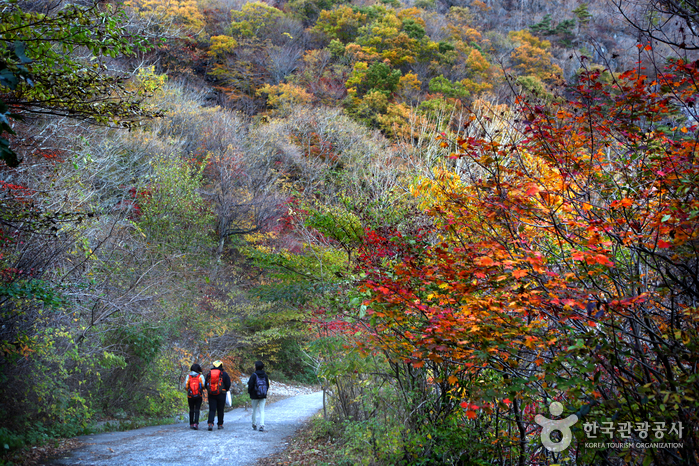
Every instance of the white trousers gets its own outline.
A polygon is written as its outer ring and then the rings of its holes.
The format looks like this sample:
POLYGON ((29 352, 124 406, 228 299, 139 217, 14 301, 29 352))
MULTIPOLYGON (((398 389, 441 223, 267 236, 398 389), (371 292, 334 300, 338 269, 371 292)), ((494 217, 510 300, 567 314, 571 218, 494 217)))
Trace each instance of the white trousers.
POLYGON ((265 422, 265 407, 266 399, 251 399, 252 411, 252 424, 256 426, 264 426, 265 422), (259 425, 256 421, 257 419, 256 415, 259 407, 259 425))

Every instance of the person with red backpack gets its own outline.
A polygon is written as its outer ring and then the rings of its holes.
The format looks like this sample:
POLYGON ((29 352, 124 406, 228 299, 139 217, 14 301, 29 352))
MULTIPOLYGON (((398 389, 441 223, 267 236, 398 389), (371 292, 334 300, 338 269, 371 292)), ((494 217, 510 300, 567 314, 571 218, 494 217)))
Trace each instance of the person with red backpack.
POLYGON ((203 391, 205 384, 205 379, 202 374, 202 370, 199 364, 194 363, 190 368, 190 374, 187 375, 185 381, 185 388, 187 392, 189 408, 190 429, 198 430, 200 410, 203 398, 203 391))
POLYGON ((265 405, 268 391, 270 386, 269 379, 264 369, 264 364, 260 361, 255 361, 255 371, 250 378, 248 382, 248 392, 251 398, 252 412, 252 426, 253 430, 258 430, 256 415, 259 409, 259 431, 263 432, 265 429, 264 425, 265 421, 265 405))
POLYGON ((208 426, 209 431, 213 430, 214 417, 217 415, 218 421, 218 429, 223 429, 225 401, 226 401, 226 392, 231 388, 231 381, 229 375, 225 372, 221 361, 217 360, 212 363, 212 367, 207 375, 205 379, 205 384, 208 394, 209 407, 208 426))

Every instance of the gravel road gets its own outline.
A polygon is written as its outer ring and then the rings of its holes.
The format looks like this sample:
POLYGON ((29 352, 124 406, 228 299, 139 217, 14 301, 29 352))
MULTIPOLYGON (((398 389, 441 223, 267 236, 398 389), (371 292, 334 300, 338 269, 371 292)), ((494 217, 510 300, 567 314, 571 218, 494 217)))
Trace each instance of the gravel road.
POLYGON ((308 419, 322 408, 322 392, 296 396, 278 401, 265 408, 265 432, 253 431, 251 427, 251 409, 240 408, 227 412, 224 417, 224 430, 206 431, 206 413, 202 412, 203 420, 198 431, 190 430, 188 424, 179 424, 149 427, 125 432, 116 432, 85 436, 78 438, 84 445, 66 456, 48 461, 43 465, 77 465, 112 466, 125 465, 134 466, 211 464, 233 466, 254 465, 257 460, 280 450, 285 446, 284 438, 291 435, 308 419))

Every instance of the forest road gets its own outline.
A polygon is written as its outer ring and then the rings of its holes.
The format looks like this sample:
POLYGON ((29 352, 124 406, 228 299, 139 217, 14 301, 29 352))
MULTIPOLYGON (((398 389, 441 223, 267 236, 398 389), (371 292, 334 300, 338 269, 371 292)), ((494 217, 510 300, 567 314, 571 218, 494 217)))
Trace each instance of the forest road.
POLYGON ((172 425, 147 427, 131 431, 106 433, 79 437, 84 446, 70 452, 62 457, 45 461, 44 465, 144 466, 157 465, 210 465, 243 466, 254 465, 258 459, 268 456, 284 448, 284 438, 293 434, 303 423, 322 408, 322 391, 280 400, 265 408, 265 432, 252 431, 251 409, 237 408, 224 414, 224 429, 208 431, 206 421, 207 412, 202 411, 203 422, 197 431, 189 429, 188 424, 181 423, 172 425))

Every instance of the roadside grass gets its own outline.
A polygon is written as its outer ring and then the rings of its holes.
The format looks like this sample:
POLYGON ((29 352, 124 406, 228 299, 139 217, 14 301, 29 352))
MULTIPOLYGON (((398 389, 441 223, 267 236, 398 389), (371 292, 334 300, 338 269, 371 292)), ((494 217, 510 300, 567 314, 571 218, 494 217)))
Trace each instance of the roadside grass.
POLYGON ((172 424, 176 423, 182 415, 164 417, 138 417, 102 420, 92 423, 85 427, 70 433, 76 435, 69 438, 55 436, 54 432, 45 432, 39 426, 33 430, 26 431, 21 434, 11 432, 6 429, 0 429, 0 466, 33 466, 48 458, 59 456, 63 453, 79 447, 80 443, 75 436, 118 431, 126 431, 150 426, 172 424))

